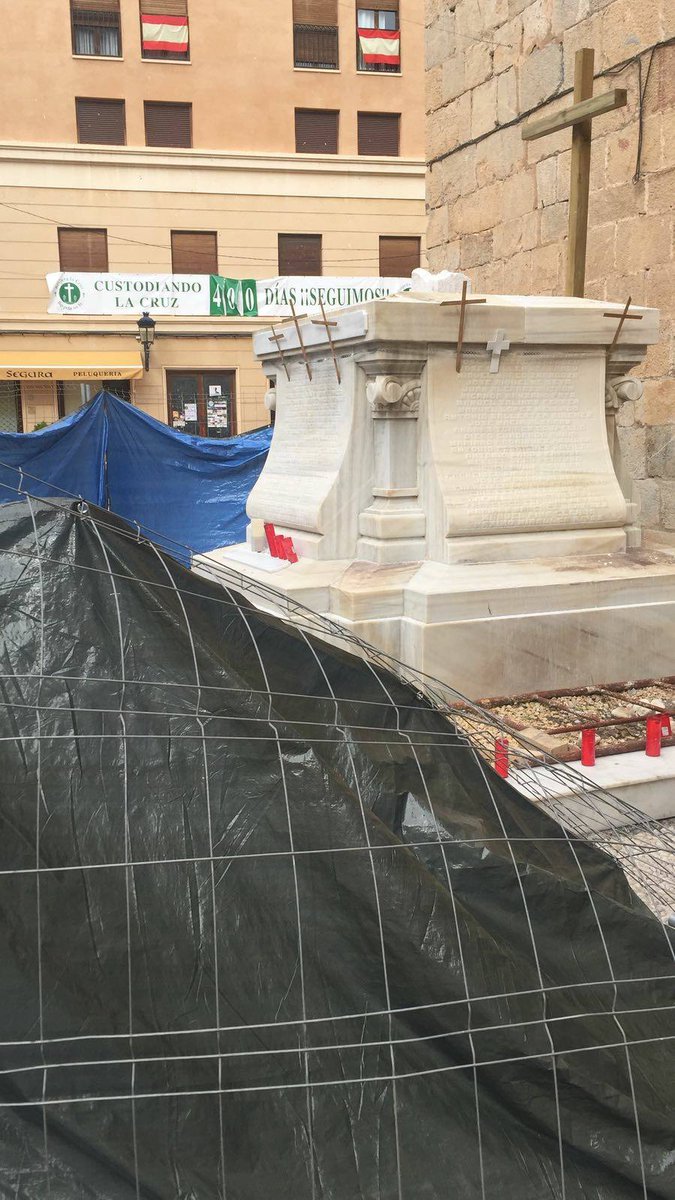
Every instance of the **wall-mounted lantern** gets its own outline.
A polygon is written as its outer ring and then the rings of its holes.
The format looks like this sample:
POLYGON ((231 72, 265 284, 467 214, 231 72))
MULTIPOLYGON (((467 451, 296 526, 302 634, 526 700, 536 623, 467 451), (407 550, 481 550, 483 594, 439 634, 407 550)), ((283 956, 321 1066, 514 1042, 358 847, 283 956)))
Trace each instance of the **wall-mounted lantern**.
POLYGON ((143 312, 142 316, 137 323, 139 332, 138 339, 143 349, 145 371, 149 370, 150 358, 150 351, 155 339, 155 330, 156 322, 149 316, 148 312, 143 312))

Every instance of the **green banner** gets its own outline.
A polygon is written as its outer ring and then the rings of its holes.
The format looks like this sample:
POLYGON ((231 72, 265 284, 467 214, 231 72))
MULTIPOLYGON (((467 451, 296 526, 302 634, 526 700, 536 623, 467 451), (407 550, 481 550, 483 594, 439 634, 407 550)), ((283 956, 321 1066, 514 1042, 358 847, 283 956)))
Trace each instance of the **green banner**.
POLYGON ((217 275, 210 275, 210 315, 222 316, 229 315, 233 315, 229 310, 227 303, 226 288, 227 280, 217 275))
MULTIPOLYGON (((212 294, 218 293, 218 306, 215 310, 215 314, 222 314, 221 300, 224 300, 224 310, 226 316, 254 317, 258 315, 258 302, 257 281, 253 279, 237 279, 212 276, 212 294)), ((211 315, 214 315, 214 308, 212 303, 211 315)))

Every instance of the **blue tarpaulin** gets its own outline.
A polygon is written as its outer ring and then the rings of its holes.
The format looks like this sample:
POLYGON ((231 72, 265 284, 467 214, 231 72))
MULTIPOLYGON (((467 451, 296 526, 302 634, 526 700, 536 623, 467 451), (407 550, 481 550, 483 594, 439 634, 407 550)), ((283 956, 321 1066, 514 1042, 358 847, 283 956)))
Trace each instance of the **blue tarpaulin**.
POLYGON ((16 501, 18 488, 42 497, 70 494, 89 500, 101 506, 105 506, 105 490, 104 471, 106 435, 105 394, 101 393, 90 405, 40 431, 25 434, 0 433, 0 501, 16 501))
POLYGON ((247 523, 245 508, 247 497, 263 467, 272 436, 269 428, 225 440, 182 435, 109 393, 101 392, 86 408, 43 430, 27 434, 0 434, 0 501, 16 500, 17 487, 40 497, 75 495, 116 512, 181 559, 187 558, 181 548, 188 546, 200 553, 243 540, 247 523))

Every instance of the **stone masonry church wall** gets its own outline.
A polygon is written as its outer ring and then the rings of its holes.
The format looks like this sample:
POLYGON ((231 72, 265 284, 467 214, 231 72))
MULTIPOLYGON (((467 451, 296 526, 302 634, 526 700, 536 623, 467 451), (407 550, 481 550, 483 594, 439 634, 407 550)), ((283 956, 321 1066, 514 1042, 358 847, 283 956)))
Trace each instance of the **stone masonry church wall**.
POLYGON ((429 171, 427 188, 429 265, 432 270, 460 269, 470 276, 475 291, 564 295, 569 187, 571 130, 525 144, 520 127, 528 114, 548 115, 571 103, 575 50, 585 46, 595 48, 596 93, 620 86, 628 91, 627 107, 594 119, 586 294, 595 298, 658 306, 662 315, 662 338, 636 372, 645 380, 643 398, 622 404, 618 417, 623 462, 633 478, 643 526, 675 532, 675 0, 455 0, 426 0, 426 97, 429 171))

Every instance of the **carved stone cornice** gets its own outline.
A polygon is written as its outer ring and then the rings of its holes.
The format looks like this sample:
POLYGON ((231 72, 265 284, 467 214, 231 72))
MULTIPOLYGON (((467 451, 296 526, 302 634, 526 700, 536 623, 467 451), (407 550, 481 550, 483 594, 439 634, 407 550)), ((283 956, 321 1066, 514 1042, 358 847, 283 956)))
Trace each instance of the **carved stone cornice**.
POLYGON ((421 391, 421 380, 419 376, 389 375, 382 374, 368 380, 366 386, 366 394, 374 417, 401 417, 414 418, 418 416, 421 391))

